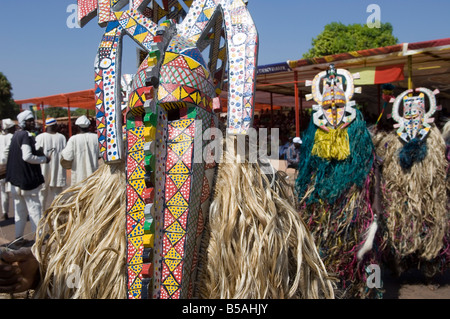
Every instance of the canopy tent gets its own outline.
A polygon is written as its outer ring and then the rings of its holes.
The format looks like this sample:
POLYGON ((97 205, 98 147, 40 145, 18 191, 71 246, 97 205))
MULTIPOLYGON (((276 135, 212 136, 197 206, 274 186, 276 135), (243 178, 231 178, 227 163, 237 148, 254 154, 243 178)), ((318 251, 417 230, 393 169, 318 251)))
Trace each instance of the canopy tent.
POLYGON ((381 84, 392 83, 396 88, 396 94, 408 88, 425 87, 432 89, 439 89, 441 93, 437 97, 443 105, 445 101, 448 108, 450 99, 450 38, 413 43, 404 43, 392 46, 358 51, 310 59, 302 59, 258 67, 258 73, 255 100, 260 101, 269 101, 271 95, 274 103, 296 108, 296 132, 300 133, 299 119, 302 109, 311 107, 314 101, 306 101, 305 96, 311 92, 311 88, 305 86, 305 81, 313 79, 316 74, 326 69, 330 64, 334 64, 336 68, 348 69, 351 73, 360 72, 362 79, 354 83, 362 88, 362 94, 357 94, 353 99, 358 103, 364 103, 380 114, 381 108, 381 94, 380 90, 381 84))
POLYGON ((70 108, 78 108, 95 110, 96 98, 94 92, 94 88, 89 90, 80 91, 76 92, 66 93, 43 97, 38 97, 27 99, 19 100, 15 100, 15 103, 21 106, 21 109, 23 104, 33 104, 39 107, 42 113, 43 125, 45 130, 45 115, 44 106, 55 107, 68 107, 69 136, 72 136, 72 128, 71 121, 70 108))
POLYGON ((90 109, 95 110, 96 97, 95 99, 94 89, 89 90, 79 91, 78 92, 64 93, 50 96, 30 98, 31 99, 18 100, 14 101, 19 105, 31 103, 37 105, 44 105, 52 107, 62 107, 90 109))

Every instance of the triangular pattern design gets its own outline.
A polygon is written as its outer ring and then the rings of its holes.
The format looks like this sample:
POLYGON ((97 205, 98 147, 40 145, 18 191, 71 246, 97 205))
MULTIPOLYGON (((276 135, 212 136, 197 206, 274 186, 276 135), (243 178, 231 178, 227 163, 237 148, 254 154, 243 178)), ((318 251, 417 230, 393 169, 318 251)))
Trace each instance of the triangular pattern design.
POLYGON ((181 262, 180 260, 174 259, 165 259, 165 263, 167 266, 169 270, 173 272, 176 268, 181 262))
POLYGON ((192 144, 192 141, 187 140, 189 141, 185 141, 178 143, 168 143, 168 147, 169 147, 174 151, 177 156, 181 158, 186 150, 188 150, 190 145, 192 144))
POLYGON ((181 188, 181 187, 188 178, 188 176, 184 174, 169 174, 170 179, 171 178, 175 185, 178 189, 181 188))
POLYGON ((181 161, 179 161, 167 172, 170 174, 183 173, 187 173, 189 172, 189 168, 186 165, 186 164, 181 161))
POLYGON ((178 190, 178 189, 173 181, 169 176, 169 174, 166 174, 165 183, 165 200, 167 201, 173 197, 178 190))
POLYGON ((187 217, 189 212, 189 208, 177 219, 183 229, 186 229, 187 227, 187 217))
MULTIPOLYGON (((143 239, 144 233, 144 224, 145 220, 144 213, 145 205, 143 195, 146 188, 144 177, 145 176, 144 145, 144 125, 141 115, 131 114, 129 113, 127 117, 127 129, 126 133, 127 139, 126 162, 127 184, 126 188, 127 196, 126 214, 127 224, 127 269, 128 278, 127 282, 128 288, 128 297, 134 299, 143 297, 141 291, 143 286, 141 273, 143 265, 144 247, 144 243, 143 239)), ((141 90, 133 92, 130 96, 133 107, 141 105, 145 99, 141 90)))
POLYGON ((188 128, 194 126, 195 132, 195 121, 192 119, 183 119, 169 123, 168 127, 169 139, 167 143, 168 155, 166 170, 166 185, 164 219, 164 236, 162 252, 163 254, 163 271, 161 279, 162 286, 160 298, 179 298, 181 295, 181 287, 183 270, 183 261, 185 257, 185 250, 187 218, 189 209, 190 183, 192 172, 192 159, 193 139, 188 128), (190 158, 186 155, 190 153, 190 158))
MULTIPOLYGON (((161 69, 160 82, 160 86, 158 92, 158 100, 163 104, 168 104, 176 102, 196 104, 201 107, 207 109, 211 108, 211 98, 214 94, 214 86, 209 73, 206 68, 206 64, 201 54, 197 48, 189 46, 181 51, 181 53, 167 52, 161 69)), ((178 42, 176 47, 181 46, 178 42)))

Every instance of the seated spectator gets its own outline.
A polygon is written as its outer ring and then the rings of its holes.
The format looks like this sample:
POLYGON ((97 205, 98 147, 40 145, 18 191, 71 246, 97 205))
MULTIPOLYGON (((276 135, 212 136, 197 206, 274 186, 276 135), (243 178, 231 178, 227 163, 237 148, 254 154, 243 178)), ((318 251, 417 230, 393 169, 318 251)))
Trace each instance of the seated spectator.
POLYGON ((288 163, 288 168, 293 168, 297 170, 298 166, 299 166, 300 156, 300 147, 302 143, 302 141, 300 137, 296 137, 293 139, 293 143, 289 147, 287 150, 286 158, 288 163))

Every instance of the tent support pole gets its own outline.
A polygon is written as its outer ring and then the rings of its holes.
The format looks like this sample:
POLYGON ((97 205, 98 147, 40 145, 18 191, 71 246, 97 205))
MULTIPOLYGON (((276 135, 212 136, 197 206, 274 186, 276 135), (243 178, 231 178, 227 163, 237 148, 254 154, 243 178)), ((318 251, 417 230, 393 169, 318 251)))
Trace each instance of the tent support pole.
POLYGON ((42 118, 43 128, 43 132, 45 132, 46 128, 46 122, 45 115, 44 106, 44 102, 41 102, 41 112, 42 118))
POLYGON ((408 88, 409 90, 413 89, 413 82, 412 78, 413 74, 412 65, 412 55, 409 55, 408 58, 408 88))
POLYGON ((273 107, 273 94, 274 93, 270 92, 270 97, 271 113, 271 118, 270 122, 271 120, 270 125, 272 129, 273 126, 273 119, 274 115, 273 110, 274 112, 273 107))
POLYGON ((377 85, 378 95, 377 93, 378 99, 378 114, 381 114, 381 85, 379 84, 377 85))
POLYGON ((294 78, 295 84, 294 82, 295 90, 295 114, 296 132, 296 136, 299 137, 300 135, 300 112, 299 107, 300 109, 299 102, 298 82, 298 72, 296 71, 294 71, 294 78))
POLYGON ((72 125, 71 121, 70 106, 70 101, 68 97, 67 99, 68 115, 68 123, 69 139, 72 135, 72 125))

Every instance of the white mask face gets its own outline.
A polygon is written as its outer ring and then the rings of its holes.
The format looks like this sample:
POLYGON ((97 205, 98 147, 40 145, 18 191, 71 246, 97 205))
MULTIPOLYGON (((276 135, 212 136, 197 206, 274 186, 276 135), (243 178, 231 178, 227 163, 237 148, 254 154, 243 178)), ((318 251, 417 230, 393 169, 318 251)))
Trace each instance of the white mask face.
POLYGON ((355 92, 353 79, 353 75, 345 69, 335 69, 332 64, 329 69, 318 74, 311 83, 312 87, 312 98, 319 104, 312 107, 316 111, 313 116, 313 121, 315 125, 326 131, 330 129, 345 128, 356 118, 356 111, 354 108, 355 102, 351 100, 355 92), (322 82, 323 88, 319 87, 322 82))
POLYGON ((408 90, 399 95, 395 100, 392 113, 392 118, 398 123, 393 126, 398 129, 397 133, 403 141, 408 142, 415 138, 422 140, 427 136, 431 127, 430 124, 434 122, 434 118, 431 117, 437 109, 435 95, 439 93, 437 90, 433 92, 431 90, 424 88, 419 88, 415 91, 421 93, 417 96, 410 96, 413 92, 413 90, 408 90), (426 95, 430 100, 429 112, 426 112, 425 107, 426 107, 425 100, 426 95), (403 102, 403 116, 398 115, 401 102, 403 102))

